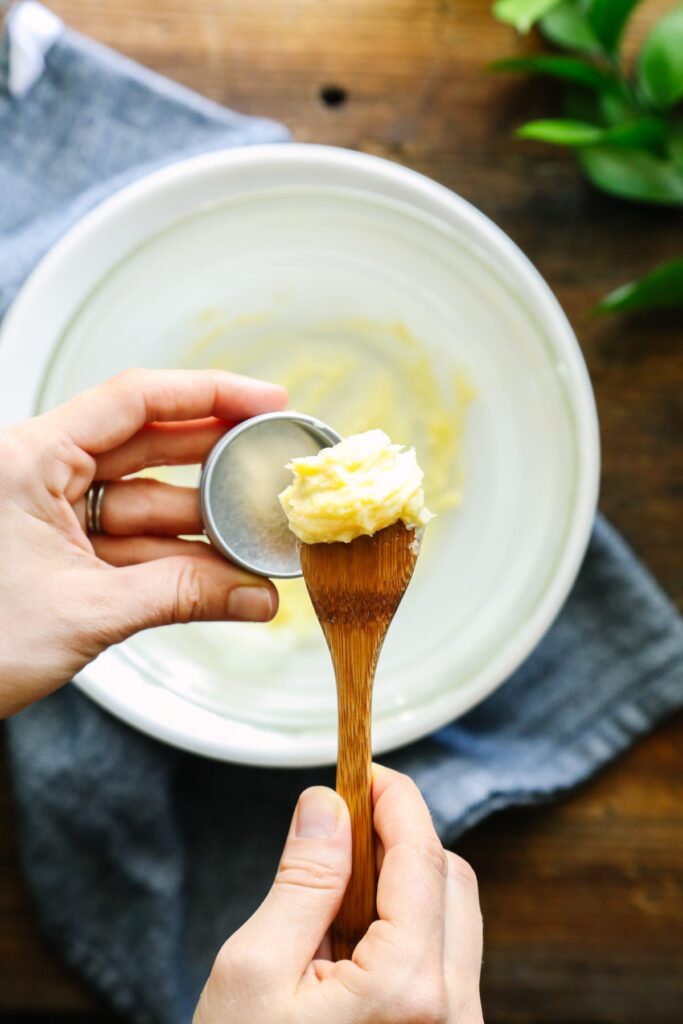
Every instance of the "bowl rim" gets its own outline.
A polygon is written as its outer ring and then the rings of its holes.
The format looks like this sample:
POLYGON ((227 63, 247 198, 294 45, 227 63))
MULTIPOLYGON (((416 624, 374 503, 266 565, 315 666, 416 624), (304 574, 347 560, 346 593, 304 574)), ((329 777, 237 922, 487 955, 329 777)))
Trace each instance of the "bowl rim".
MULTIPOLYGON (((177 161, 141 177, 111 195, 77 221, 46 253, 21 287, 0 326, 0 375, 11 374, 16 385, 0 413, 0 424, 23 418, 34 408, 40 374, 31 374, 37 360, 42 368, 78 303, 65 301, 65 293, 76 290, 82 299, 102 276, 143 239, 225 194, 226 176, 241 178, 251 191, 270 187, 298 175, 311 186, 331 181, 339 187, 355 186, 398 199, 457 228, 511 277, 567 367, 573 386, 569 395, 578 458, 573 514, 561 556, 535 608, 513 637, 467 684, 416 710, 408 722, 397 716, 376 728, 376 753, 397 748, 425 735, 477 705, 507 680, 537 645, 555 620, 576 578, 589 541, 598 500, 600 468, 599 426, 593 390, 579 343, 557 299, 537 269, 502 229, 461 196, 414 170, 376 156, 336 147, 301 143, 279 143, 213 151, 177 161), (198 201, 192 187, 209 193, 198 201), (94 257, 83 264, 83 251, 94 257), (130 228, 137 225, 133 241, 130 228)), ((225 718, 203 708, 208 734, 192 734, 182 713, 160 720, 152 708, 132 707, 125 687, 118 689, 93 678, 88 666, 73 681, 95 701, 136 728, 178 747, 211 757, 253 765, 304 766, 331 763, 336 753, 328 737, 294 735, 285 746, 274 741, 280 734, 265 728, 235 729, 237 735, 230 739, 225 718), (255 745, 254 732, 266 740, 255 745)), ((98 657, 97 664, 114 666, 114 649, 98 657)), ((166 690, 174 702, 187 706, 187 700, 166 690)), ((121 656, 115 662, 121 672, 121 656)))

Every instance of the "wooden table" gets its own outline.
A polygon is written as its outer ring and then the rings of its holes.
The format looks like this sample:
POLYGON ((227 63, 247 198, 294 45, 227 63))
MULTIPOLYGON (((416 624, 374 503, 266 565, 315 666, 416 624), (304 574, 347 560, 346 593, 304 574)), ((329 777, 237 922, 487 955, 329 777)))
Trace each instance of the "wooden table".
MULTIPOLYGON (((681 214, 629 206, 591 192, 579 181, 570 154, 514 141, 510 132, 522 119, 558 113, 556 89, 489 75, 483 68, 491 60, 535 46, 493 21, 487 0, 171 0, 52 0, 52 7, 73 26, 224 103, 244 111, 271 115, 289 124, 298 140, 332 143, 379 154, 421 170, 460 193, 499 223, 539 267, 566 309, 581 341, 598 397, 604 449, 602 508, 636 548, 672 597, 683 607, 682 470, 683 317, 680 313, 628 319, 592 319, 588 309, 606 291, 664 259, 681 254, 681 214)), ((683 1014, 683 717, 661 728, 572 798, 547 809, 506 813, 482 825, 460 845, 480 876, 487 937, 483 987, 487 1024, 680 1024, 683 1014)), ((95 1000, 40 941, 16 865, 15 838, 6 774, 0 777, 0 1020, 33 1013, 39 1021, 107 1020, 95 1000)), ((653 16, 673 3, 644 2, 629 36, 632 48, 653 16)))

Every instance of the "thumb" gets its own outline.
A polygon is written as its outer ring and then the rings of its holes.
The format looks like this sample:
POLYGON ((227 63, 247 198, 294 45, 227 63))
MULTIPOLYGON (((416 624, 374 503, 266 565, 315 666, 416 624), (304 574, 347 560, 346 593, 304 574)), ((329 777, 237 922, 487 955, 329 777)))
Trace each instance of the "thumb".
POLYGON ((287 986, 296 986, 309 965, 339 909, 351 872, 351 826, 347 805, 333 790, 323 787, 314 787, 305 791, 299 799, 273 886, 261 906, 229 942, 237 951, 253 949, 268 950, 269 977, 287 986))
POLYGON ((243 571, 203 545, 196 544, 200 554, 170 556, 116 568, 106 580, 109 628, 118 642, 138 631, 155 626, 193 621, 266 621, 272 618, 278 607, 278 593, 270 581, 243 571))

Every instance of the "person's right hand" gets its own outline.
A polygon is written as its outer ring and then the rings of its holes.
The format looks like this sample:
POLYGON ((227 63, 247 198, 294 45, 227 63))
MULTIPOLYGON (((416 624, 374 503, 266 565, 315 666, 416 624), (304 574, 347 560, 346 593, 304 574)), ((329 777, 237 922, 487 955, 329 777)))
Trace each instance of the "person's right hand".
POLYGON ((377 905, 378 917, 354 951, 352 960, 330 962, 328 931, 341 903, 351 869, 350 821, 345 803, 331 790, 320 787, 307 790, 300 798, 273 887, 260 908, 222 947, 197 1008, 193 1024, 466 1024, 482 1024, 479 984, 482 949, 482 924, 476 878, 468 863, 442 848, 419 790, 408 777, 375 765, 373 791, 375 827, 381 844, 377 905))

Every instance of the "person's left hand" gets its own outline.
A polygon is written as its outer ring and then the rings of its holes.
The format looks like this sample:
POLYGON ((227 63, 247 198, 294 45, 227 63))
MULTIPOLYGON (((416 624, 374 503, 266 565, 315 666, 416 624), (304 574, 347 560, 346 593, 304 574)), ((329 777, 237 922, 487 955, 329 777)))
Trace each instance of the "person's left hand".
POLYGON ((150 626, 194 620, 268 620, 277 611, 277 592, 270 582, 238 569, 203 542, 179 539, 202 532, 196 489, 172 487, 150 479, 119 479, 149 466, 199 463, 229 426, 245 418, 285 407, 287 394, 280 387, 221 371, 132 370, 80 395, 51 412, 0 432, 0 717, 14 712, 63 684, 106 647, 150 626), (102 509, 103 535, 86 536, 84 495, 94 479, 108 481, 102 509))

